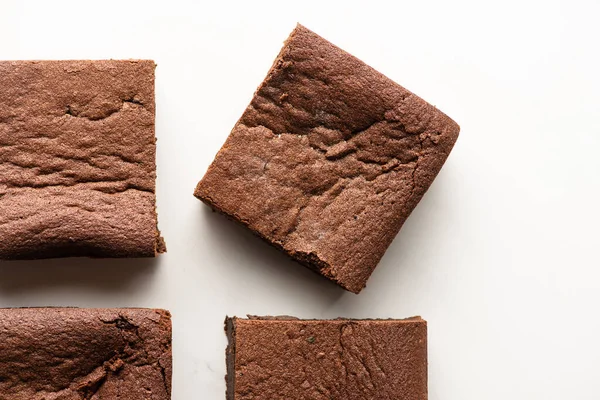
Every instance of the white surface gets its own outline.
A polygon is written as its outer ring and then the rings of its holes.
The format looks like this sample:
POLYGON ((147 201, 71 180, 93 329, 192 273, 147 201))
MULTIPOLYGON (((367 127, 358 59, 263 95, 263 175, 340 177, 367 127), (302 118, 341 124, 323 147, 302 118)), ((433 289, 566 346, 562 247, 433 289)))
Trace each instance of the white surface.
POLYGON ((170 251, 156 260, 62 260, 0 263, 0 306, 137 306, 169 308, 174 317, 174 399, 224 399, 224 335, 221 327, 225 314, 289 314, 305 317, 402 317, 420 314, 429 321, 430 400, 576 399, 597 400, 600 395, 600 319, 600 258, 598 253, 600 216, 600 54, 598 50, 600 5, 597 1, 524 1, 486 2, 449 1, 360 3, 344 2, 335 6, 323 1, 272 2, 122 2, 0 1, 0 59, 152 58, 157 61, 158 221, 170 251), (238 227, 208 210, 191 193, 250 99, 295 23, 299 21, 442 109, 462 126, 461 136, 442 172, 395 240, 361 295, 348 294, 289 260, 238 227))

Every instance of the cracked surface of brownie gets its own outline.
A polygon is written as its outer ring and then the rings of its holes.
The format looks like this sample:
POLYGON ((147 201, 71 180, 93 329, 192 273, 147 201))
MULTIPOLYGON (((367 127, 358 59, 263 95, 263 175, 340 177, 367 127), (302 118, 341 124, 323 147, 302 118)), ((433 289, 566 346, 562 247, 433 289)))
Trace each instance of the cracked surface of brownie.
POLYGON ((226 331, 230 342, 227 351, 227 400, 262 399, 284 398, 291 400, 299 399, 332 400, 390 400, 394 399, 413 400, 427 400, 427 326, 425 321, 418 317, 401 320, 302 320, 289 317, 249 317, 249 319, 226 318, 226 331))
POLYGON ((215 209, 248 227, 255 233, 297 260, 348 290, 359 293, 402 225, 437 175, 458 137, 459 126, 442 112, 357 59, 299 24, 288 39, 267 76, 196 189, 195 195, 215 209))
POLYGON ((170 314, 164 310, 140 309, 87 309, 65 308, 24 308, 20 309, 0 309, 0 400, 88 400, 136 399, 170 400, 172 367, 170 314))
POLYGON ((155 142, 154 61, 112 61, 0 61, 0 197, 0 258, 7 259, 70 256, 121 257, 153 256, 166 249, 157 227, 155 204, 155 142))

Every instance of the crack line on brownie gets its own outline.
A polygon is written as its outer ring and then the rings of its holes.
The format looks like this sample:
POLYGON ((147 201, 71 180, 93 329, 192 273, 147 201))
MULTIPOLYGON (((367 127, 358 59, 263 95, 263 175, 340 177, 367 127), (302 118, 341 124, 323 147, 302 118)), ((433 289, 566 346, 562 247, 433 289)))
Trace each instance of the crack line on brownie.
MULTIPOLYGON (((114 153, 108 153, 104 154, 95 154, 88 157, 53 155, 53 158, 60 160, 59 163, 64 162, 80 162, 88 165, 93 168, 100 170, 106 170, 99 164, 97 159, 105 157, 113 157, 119 159, 121 162, 129 164, 140 164, 139 162, 127 156, 114 153)), ((47 165, 41 166, 34 163, 21 161, 13 159, 10 159, 0 162, 0 165, 10 165, 16 168, 22 169, 33 170, 37 169, 36 173, 40 175, 49 175, 55 173, 61 173, 67 175, 73 173, 69 170, 59 165, 47 165)))
MULTIPOLYGON (((383 379, 387 379, 386 374, 383 368, 383 365, 379 362, 377 357, 373 357, 373 363, 378 371, 382 376, 383 379)), ((367 342, 370 348, 370 350, 372 354, 376 354, 375 350, 376 346, 373 337, 369 335, 368 337, 367 335, 367 342)), ((385 387, 381 388, 387 391, 387 387, 383 386, 385 387)))
MULTIPOLYGON (((342 350, 340 355, 342 365, 345 365, 343 360, 348 359, 346 362, 354 361, 359 368, 361 369, 362 375, 356 372, 350 372, 349 375, 354 377, 354 382, 358 385, 362 386, 363 390, 371 392, 385 390, 385 386, 379 388, 375 386, 376 379, 373 378, 374 372, 369 365, 369 363, 365 358, 365 354, 352 348, 357 346, 357 344, 353 342, 346 343, 344 339, 353 337, 354 323, 350 322, 348 323, 343 323, 340 327, 340 345, 342 350), (364 376, 364 381, 358 378, 364 376)), ((378 365, 372 345, 369 343, 371 349, 372 361, 379 370, 382 370, 378 365)), ((348 373, 346 370, 346 378, 348 377, 348 373)))
MULTIPOLYGON (((132 341, 123 336, 123 338, 126 343, 125 347, 121 353, 117 355, 119 360, 128 360, 129 364, 137 367, 150 366, 158 369, 162 377, 162 382, 164 386, 165 393, 169 394, 167 379, 165 368, 160 364, 160 356, 153 362, 149 362, 150 356, 144 347, 140 348, 135 345, 139 344, 132 341), (133 353, 127 357, 123 357, 129 351, 133 353), (140 360, 140 353, 142 356, 142 360, 140 360)), ((104 320, 100 317, 99 319, 102 323, 115 326, 121 333, 128 332, 132 333, 137 338, 137 342, 144 344, 145 340, 141 335, 139 331, 139 326, 135 324, 122 314, 119 314, 118 317, 111 320, 104 320)), ((165 352, 169 350, 169 345, 163 345, 161 342, 162 351, 165 352)), ((154 323, 158 323, 151 320, 154 323)))
POLYGON ((164 386, 165 392, 166 394, 170 394, 171 391, 170 390, 168 386, 168 383, 167 374, 165 370, 165 367, 161 365, 160 360, 156 363, 160 371, 162 378, 162 382, 164 386))
MULTIPOLYGON (((113 108, 103 112, 98 115, 92 116, 84 115, 85 111, 76 111, 71 104, 67 104, 65 114, 77 118, 81 118, 96 122, 109 118, 113 115, 123 111, 126 104, 129 104, 141 107, 142 109, 146 109, 145 108, 142 102, 138 100, 134 96, 122 100, 119 108, 113 108)), ((82 107, 85 107, 89 104, 87 104, 82 107)))
MULTIPOLYGON (((315 146, 309 142, 309 147, 317 151, 317 153, 323 156, 323 159, 329 162, 335 162, 352 155, 356 155, 356 160, 367 165, 379 167, 380 171, 376 176, 369 180, 373 180, 378 176, 393 171, 397 166, 415 164, 421 155, 419 152, 410 156, 410 158, 404 160, 395 156, 386 156, 387 158, 372 159, 368 158, 368 154, 357 155, 359 151, 368 152, 368 150, 364 150, 360 147, 344 153, 343 156, 335 155, 327 157, 327 152, 321 147, 315 146), (398 165, 387 165, 394 162, 398 165)), ((271 132, 271 140, 276 138, 281 135, 286 135, 307 136, 312 133, 302 134, 297 134, 289 132, 284 132, 278 133, 267 126, 260 124, 248 124, 241 121, 237 124, 248 129, 255 128, 262 128, 271 132)), ((400 139, 386 136, 387 141, 401 141, 406 139, 417 138, 416 145, 422 149, 422 144, 419 144, 418 133, 412 134, 400 129, 396 129, 408 135, 400 139)), ((356 146, 352 141, 358 136, 365 133, 366 129, 358 132, 348 140, 343 139, 325 148, 329 149, 340 144, 347 143, 356 146)), ((379 121, 367 127, 369 129, 378 123, 386 123, 396 127, 401 124, 396 124, 385 121, 379 121)), ((340 178, 352 178, 364 171, 357 171, 355 176, 340 176, 340 178)), ((329 188, 322 190, 325 191, 329 188)), ((264 163, 270 162, 270 160, 264 163)))
MULTIPOLYGON (((99 391, 107 380, 108 376, 107 366, 103 365, 90 373, 88 376, 93 375, 95 371, 99 368, 103 368, 103 372, 97 379, 93 380, 89 380, 79 387, 76 391, 82 398, 84 400, 89 400, 93 398, 99 391)), ((108 362, 106 360, 105 364, 108 362)))
MULTIPOLYGON (((363 165, 376 168, 376 171, 367 171, 361 168, 351 173, 338 176, 336 180, 318 188, 305 193, 308 197, 307 201, 301 204, 291 227, 284 234, 288 236, 295 232, 302 218, 302 213, 306 207, 318 200, 323 196, 331 197, 322 208, 324 209, 332 203, 348 185, 343 183, 356 179, 364 179, 368 181, 372 181, 386 174, 397 172, 403 166, 410 166, 412 171, 408 175, 410 179, 410 194, 409 198, 413 196, 416 186, 416 174, 423 147, 420 130, 414 133, 408 133, 401 123, 386 121, 377 121, 371 123, 354 134, 349 140, 343 139, 328 147, 329 149, 341 143, 352 143, 355 138, 365 134, 370 129, 376 128, 379 123, 390 127, 395 131, 399 131, 405 136, 400 139, 383 134, 389 140, 402 140, 415 138, 415 145, 419 147, 418 151, 409 150, 408 153, 417 153, 410 154, 410 158, 406 157, 391 156, 387 159, 371 160, 364 157, 358 157, 357 153, 358 149, 348 152, 342 157, 332 159, 327 157, 327 153, 309 143, 310 148, 318 149, 318 153, 324 161, 334 163, 347 157, 354 157, 363 165), (343 182, 339 190, 334 190, 339 183, 343 182)), ((252 126, 240 121, 239 125, 248 129, 255 128, 262 128, 268 130, 272 135, 271 140, 280 135, 296 135, 288 132, 277 133, 268 127, 263 125, 252 126)), ((265 162, 265 166, 270 162, 273 156, 265 162)), ((386 192, 393 188, 386 188, 386 192)), ((311 135, 309 133, 300 136, 311 135)))
POLYGON ((290 235, 297 230, 299 223, 300 223, 301 215, 304 209, 308 206, 310 202, 308 201, 303 201, 295 215, 293 223, 291 227, 285 232, 285 236, 289 236, 290 235))
POLYGON ((117 366, 121 364, 118 362, 123 360, 116 354, 101 362, 97 367, 93 368, 90 372, 85 375, 74 378, 73 380, 81 380, 83 383, 78 386, 73 387, 73 382, 69 383, 67 386, 59 387, 54 390, 49 391, 41 389, 36 391, 35 394, 46 394, 50 393, 59 394, 63 392, 77 393, 81 396, 82 400, 89 400, 98 392, 106 380, 107 378, 108 372, 111 368, 116 368, 114 372, 121 368, 117 366), (99 377, 93 377, 99 371, 101 371, 99 377))
MULTIPOLYGON (((158 369, 161 374, 166 395, 170 393, 168 387, 166 373, 164 367, 159 363, 160 356, 156 362, 149 362, 149 356, 144 347, 140 348, 136 346, 139 343, 144 344, 145 340, 139 333, 139 327, 122 314, 119 314, 116 318, 109 320, 105 320, 100 317, 97 318, 104 324, 115 326, 121 334, 125 345, 124 349, 118 350, 109 358, 104 360, 87 374, 73 379, 71 383, 63 387, 59 387, 52 391, 42 390, 36 390, 36 395, 45 395, 52 394, 59 395, 62 393, 71 395, 75 394, 79 395, 82 400, 89 400, 99 393, 103 386, 108 380, 109 376, 120 381, 119 372, 124 367, 126 363, 132 366, 139 367, 150 366, 158 369), (134 342, 124 336, 124 332, 130 332, 138 339, 134 342), (75 380, 81 383, 74 385, 75 380), (140 361, 139 354, 143 355, 140 361)), ((168 346, 163 349, 163 351, 168 351, 168 346)), ((150 320, 151 322, 159 324, 156 321, 150 320)))
POLYGON ((343 385, 345 387, 347 387, 348 383, 348 371, 346 366, 344 362, 343 363, 345 348, 345 346, 343 342, 343 336, 344 330, 347 325, 347 324, 342 323, 340 326, 339 339, 339 345, 340 349, 339 354, 340 364, 342 368, 342 372, 344 380, 343 385))
POLYGON ((113 152, 108 153, 97 153, 87 157, 75 155, 51 155, 54 159, 59 160, 47 165, 43 165, 49 160, 36 160, 40 165, 33 161, 23 161, 13 158, 0 162, 0 166, 11 166, 20 171, 33 174, 33 176, 20 176, 14 173, 0 180, 0 184, 8 188, 32 188, 61 187, 71 187, 83 184, 106 184, 113 185, 109 188, 90 188, 94 190, 98 190, 107 193, 117 193, 132 189, 154 194, 155 190, 151 187, 146 187, 129 181, 144 178, 138 175, 122 176, 112 176, 91 178, 90 175, 106 175, 106 165, 111 159, 115 159, 124 164, 139 166, 140 162, 130 156, 113 152), (79 169, 78 165, 84 164, 94 169, 86 172, 83 176, 79 169), (46 183, 45 180, 54 175, 56 175, 51 183, 46 183), (119 186, 113 188, 115 184, 119 186))
POLYGON ((415 161, 415 165, 413 171, 412 169, 411 177, 412 183, 411 190, 409 198, 413 198, 415 190, 417 186, 416 183, 416 175, 418 171, 419 167, 419 160, 422 156, 423 150, 423 139, 421 138, 421 134, 418 135, 419 139, 419 146, 420 148, 419 153, 415 161))
MULTIPOLYGON (((279 90, 279 86, 282 82, 289 83, 293 83, 299 86, 307 86, 314 84, 328 89, 339 86, 333 82, 340 79, 355 78, 353 76, 328 69, 323 77, 317 73, 309 73, 304 65, 308 59, 294 60, 291 54, 291 48, 287 48, 285 52, 281 54, 266 79, 257 92, 256 96, 264 97, 261 92, 268 96, 279 90)), ((415 94, 406 91, 397 95, 397 101, 404 102, 415 94)), ((269 97, 272 101, 278 101, 283 102, 288 96, 286 94, 277 98, 269 97)), ((385 101, 378 92, 372 92, 371 95, 377 97, 380 103, 385 103, 385 101)), ((347 103, 343 97, 335 100, 344 104, 349 109, 354 108, 347 103)), ((335 116, 340 121, 344 119, 338 115, 330 112, 334 110, 328 110, 327 114, 335 116)))
POLYGON ((128 182, 124 180, 113 180, 106 179, 95 181, 93 180, 81 182, 77 182, 70 184, 62 183, 51 184, 23 185, 11 183, 3 183, 8 188, 25 188, 38 189, 60 187, 66 187, 70 188, 81 185, 99 184, 108 183, 124 183, 128 184, 124 188, 108 187, 90 187, 89 190, 93 190, 105 193, 106 194, 111 194, 122 193, 129 190, 134 190, 149 193, 154 193, 154 191, 128 182))

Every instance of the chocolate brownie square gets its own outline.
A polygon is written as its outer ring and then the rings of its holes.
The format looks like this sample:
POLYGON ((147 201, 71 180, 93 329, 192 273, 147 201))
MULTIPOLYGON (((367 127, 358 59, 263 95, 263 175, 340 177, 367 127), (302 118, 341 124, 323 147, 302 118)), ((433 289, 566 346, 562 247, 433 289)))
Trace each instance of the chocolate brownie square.
POLYGON ((20 309, 0 309, 0 400, 73 400, 90 399, 167 400, 171 398, 172 355, 171 350, 171 321, 169 312, 163 310, 141 309, 87 309, 65 308, 24 308, 20 309))
POLYGON ((427 326, 425 321, 418 317, 402 320, 355 320, 347 319, 325 320, 301 320, 288 317, 250 317, 249 319, 227 318, 226 327, 229 343, 226 353, 227 363, 227 400, 253 399, 258 400, 285 399, 290 400, 313 399, 349 400, 427 400, 427 326))
POLYGON ((0 65, 0 259, 17 259, 74 256, 117 257, 152 257, 166 249, 157 227, 157 217, 155 209, 155 139, 154 62, 147 60, 111 61, 3 61, 0 65))
POLYGON ((256 234, 300 262, 350 291, 359 293, 397 233, 441 169, 458 136, 459 126, 442 112, 354 57, 299 24, 291 34, 271 69, 195 191, 195 195, 216 210, 245 225, 256 234))

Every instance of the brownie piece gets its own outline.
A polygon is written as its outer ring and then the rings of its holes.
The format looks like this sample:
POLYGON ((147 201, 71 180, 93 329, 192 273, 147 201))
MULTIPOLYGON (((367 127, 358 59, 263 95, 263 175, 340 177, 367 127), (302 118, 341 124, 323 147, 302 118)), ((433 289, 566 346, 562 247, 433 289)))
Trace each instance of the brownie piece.
POLYGON ((155 209, 155 139, 154 62, 147 60, 111 61, 0 61, 0 177, 0 259, 18 259, 75 256, 116 257, 152 257, 166 249, 157 227, 157 217, 155 209))
POLYGON ((195 191, 195 195, 214 209, 245 225, 255 233, 293 258, 352 292, 360 291, 401 227, 437 175, 458 137, 459 126, 442 112, 365 64, 299 24, 291 34, 271 69, 195 191))
POLYGON ((139 399, 166 400, 171 398, 172 355, 171 350, 171 319, 168 311, 147 309, 87 309, 65 308, 25 308, 21 309, 0 309, 0 400, 82 400, 139 399))
POLYGON ((229 344, 226 352, 227 364, 227 400, 256 399, 284 399, 371 400, 380 399, 427 400, 427 326, 425 321, 418 317, 401 320, 301 320, 290 317, 249 317, 249 319, 227 318, 225 323, 229 344))

